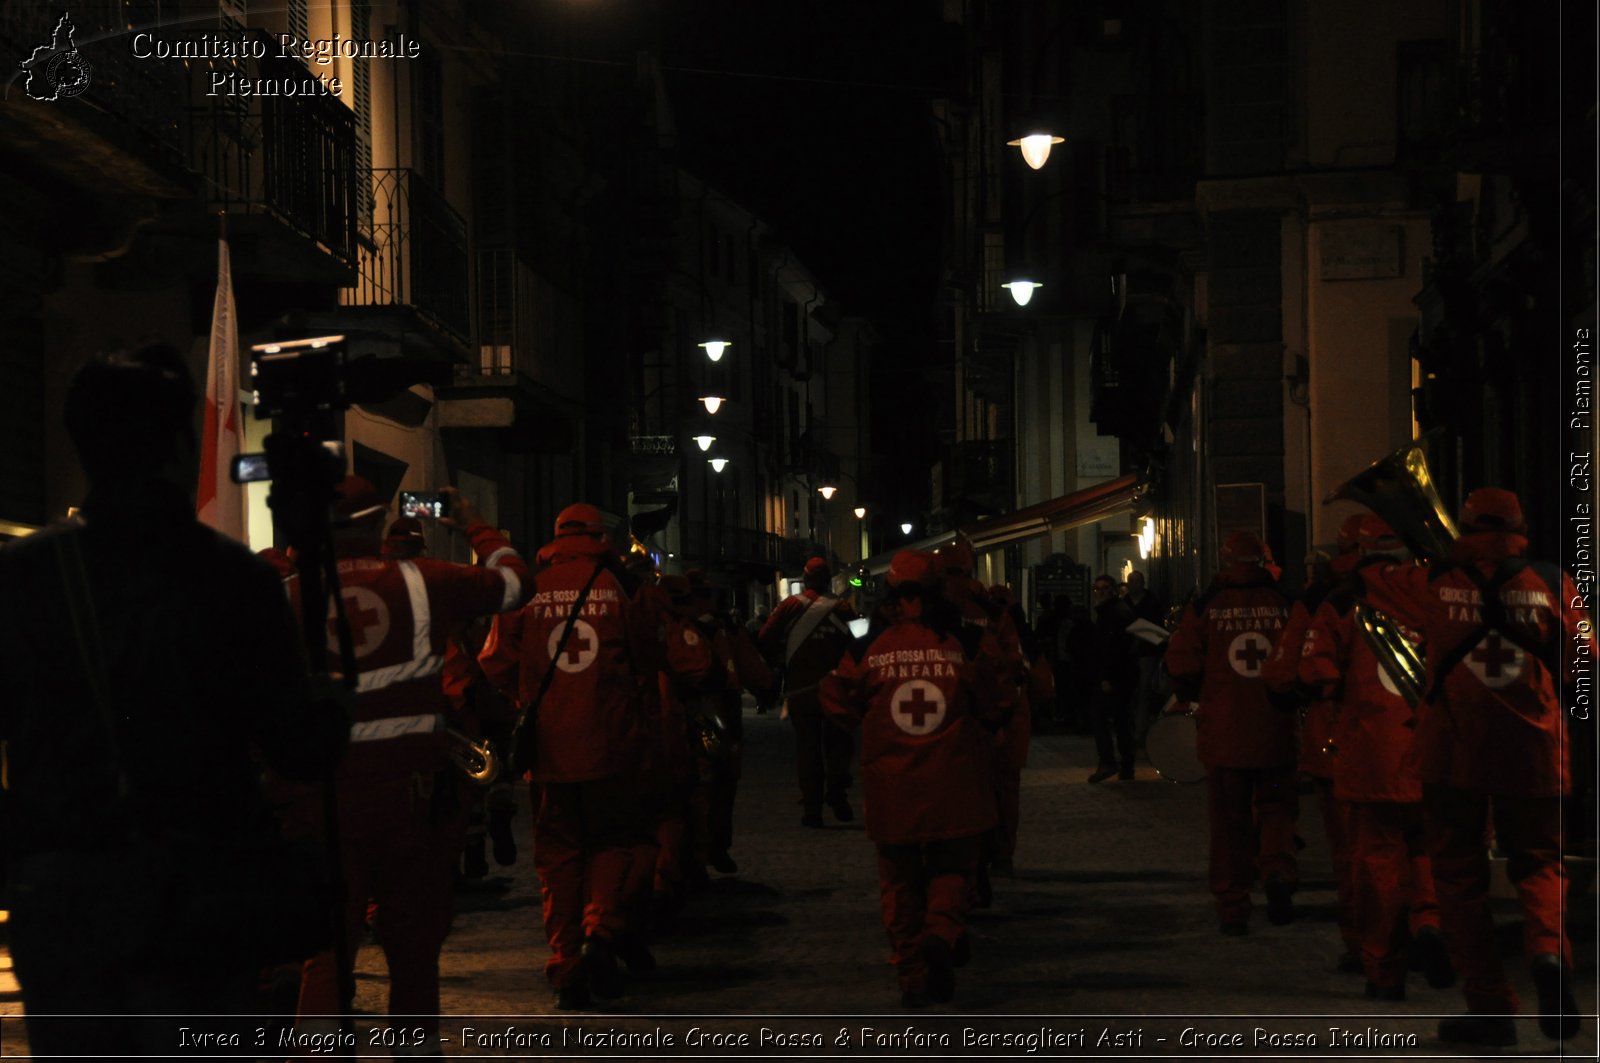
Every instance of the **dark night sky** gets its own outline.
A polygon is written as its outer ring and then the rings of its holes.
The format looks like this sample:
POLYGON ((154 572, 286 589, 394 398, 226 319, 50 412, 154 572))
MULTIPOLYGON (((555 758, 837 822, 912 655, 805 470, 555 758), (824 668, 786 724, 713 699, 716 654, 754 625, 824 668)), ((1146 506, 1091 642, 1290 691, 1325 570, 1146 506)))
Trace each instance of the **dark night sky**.
POLYGON ((766 2, 743 0, 663 0, 660 9, 660 60, 679 130, 679 161, 769 220, 838 301, 839 308, 874 320, 885 340, 874 375, 874 450, 893 455, 888 467, 878 470, 880 501, 921 510, 934 439, 926 408, 933 398, 916 370, 934 360, 933 328, 940 273, 940 231, 945 214, 942 166, 930 102, 950 78, 949 30, 941 25, 937 0, 766 2), (902 497, 882 499, 891 483, 902 497))

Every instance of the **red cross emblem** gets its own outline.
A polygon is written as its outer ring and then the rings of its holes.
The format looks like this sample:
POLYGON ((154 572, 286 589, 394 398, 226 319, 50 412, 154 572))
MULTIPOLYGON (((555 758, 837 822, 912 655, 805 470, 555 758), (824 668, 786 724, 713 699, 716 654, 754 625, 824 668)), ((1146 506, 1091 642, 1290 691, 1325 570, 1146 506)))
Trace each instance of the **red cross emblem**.
POLYGON ((890 707, 891 716, 898 727, 907 734, 918 736, 930 733, 938 728, 944 720, 947 708, 944 693, 934 684, 926 680, 918 679, 903 683, 895 691, 892 697, 890 707))
POLYGON ((1259 632, 1249 631, 1238 636, 1229 645, 1227 653, 1230 666, 1237 674, 1249 678, 1254 678, 1260 675, 1263 664, 1271 654, 1271 643, 1259 632))
MULTIPOLYGON (((350 627, 354 654, 358 659, 367 656, 382 645, 388 634, 390 626, 390 610, 380 595, 366 586, 346 586, 341 588, 340 596, 345 616, 350 627)), ((327 642, 331 653, 338 653, 337 631, 334 604, 330 600, 327 627, 327 642)))
MULTIPOLYGON (((558 669, 567 673, 575 673, 583 671, 590 666, 598 655, 599 639, 593 627, 584 620, 579 619, 574 622, 572 632, 556 664, 558 669)), ((556 650, 565 626, 564 622, 552 628, 547 645, 547 652, 553 660, 556 656, 556 650)))
POLYGON ((1510 685, 1520 679, 1525 663, 1525 655, 1519 647, 1503 642, 1499 633, 1491 630, 1468 654, 1465 663, 1468 668, 1478 679, 1491 688, 1502 688, 1510 685))

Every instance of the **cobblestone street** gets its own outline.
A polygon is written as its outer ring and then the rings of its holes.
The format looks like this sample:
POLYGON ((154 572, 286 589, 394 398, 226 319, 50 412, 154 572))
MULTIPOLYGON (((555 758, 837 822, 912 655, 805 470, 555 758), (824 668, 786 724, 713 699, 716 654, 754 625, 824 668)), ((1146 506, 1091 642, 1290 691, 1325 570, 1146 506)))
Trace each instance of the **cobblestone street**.
MULTIPOLYGON (((1365 1001, 1361 976, 1334 973, 1338 950, 1328 858, 1311 800, 1302 809, 1302 881, 1295 924, 1271 927, 1260 911, 1243 939, 1219 936, 1205 886, 1204 789, 1168 784, 1142 763, 1135 782, 1085 783, 1094 755, 1089 738, 1052 734, 1036 738, 1024 780, 1023 821, 1015 878, 996 880, 994 905, 971 916, 974 959, 959 975, 953 1004, 903 1011, 880 923, 874 854, 859 820, 818 830, 802 828, 791 776, 790 727, 773 715, 746 714, 746 758, 737 819, 737 875, 713 877, 657 944, 658 972, 629 982, 627 998, 602 1014, 557 1015, 542 975, 544 949, 525 806, 515 820, 522 855, 517 864, 463 889, 442 966, 445 1053, 486 1057, 649 1058, 672 1054, 920 1056, 948 1052, 997 1057, 1185 1056, 1456 1058, 1432 1034, 1437 1018, 1463 1010, 1459 989, 1434 990, 1413 973, 1405 1003, 1365 1001)), ((363 1043, 382 1040, 387 983, 380 949, 369 945, 359 955, 358 996, 363 1043)), ((1578 999, 1591 1009, 1596 996, 1593 905, 1569 918, 1578 951, 1578 999)), ((1502 940, 1527 1011, 1535 996, 1521 964, 1514 908, 1501 902, 1502 940)), ((1522 1059, 1560 1054, 1527 1017, 1517 1024, 1522 1059)), ((1570 1058, 1594 1058, 1593 1020, 1565 1050, 1570 1058)), ((22 1051, 20 1021, 4 1024, 6 1056, 22 1051)), ((21 1014, 13 993, 0 1003, 6 1016, 21 1014)))

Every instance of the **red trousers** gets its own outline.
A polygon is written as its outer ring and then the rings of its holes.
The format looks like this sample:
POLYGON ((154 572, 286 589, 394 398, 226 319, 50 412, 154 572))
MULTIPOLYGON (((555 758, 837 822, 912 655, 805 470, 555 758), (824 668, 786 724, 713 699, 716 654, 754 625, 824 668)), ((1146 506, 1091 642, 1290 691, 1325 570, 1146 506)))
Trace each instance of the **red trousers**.
POLYGON ((1313 775, 1325 834, 1329 844, 1337 898, 1337 922, 1341 938, 1346 952, 1356 955, 1361 953, 1361 939, 1357 929, 1355 914, 1355 895, 1350 848, 1349 805, 1335 798, 1333 780, 1313 775))
MULTIPOLYGON (((455 772, 341 783, 338 796, 342 872, 345 890, 343 925, 352 961, 362 939, 369 898, 376 903, 376 930, 389 969, 389 1014, 433 1032, 438 1031, 439 997, 439 954, 451 922, 454 867, 464 832, 464 815, 458 803, 452 810, 451 795, 434 795, 434 785, 456 785, 455 772)), ((336 1015, 342 1011, 334 953, 330 950, 308 960, 303 969, 298 1011, 300 1015, 336 1015)), ((295 819, 306 819, 297 809, 295 819)))
POLYGON ((1421 803, 1350 802, 1351 860, 1355 889, 1355 916, 1360 935, 1360 951, 1368 980, 1382 987, 1402 986, 1407 971, 1407 956, 1399 944, 1403 926, 1414 936, 1425 927, 1439 928, 1440 919, 1429 857, 1426 851, 1421 803))
MULTIPOLYGON (((1484 793, 1425 783, 1424 800, 1428 843, 1445 942, 1462 981, 1469 1012, 1507 1014, 1518 1011, 1518 998, 1505 976, 1496 944, 1489 898, 1490 865, 1484 838, 1492 799, 1484 793)), ((1570 967, 1573 955, 1562 925, 1566 875, 1561 860, 1561 797, 1510 797, 1497 795, 1492 798, 1496 844, 1507 857, 1509 878, 1516 888, 1524 917, 1524 955, 1528 960, 1546 953, 1557 955, 1570 967)))
POLYGON ((1294 836, 1298 805, 1295 767, 1288 765, 1277 768, 1208 768, 1210 831, 1209 881, 1220 921, 1247 921, 1251 910, 1250 887, 1257 874, 1263 883, 1277 879, 1294 888, 1298 881, 1294 836))
POLYGON ((636 780, 630 775, 591 781, 544 783, 535 830, 534 864, 542 885, 544 925, 551 952, 544 971, 553 988, 561 989, 573 984, 577 976, 585 936, 615 939, 624 930, 627 887, 634 860, 634 846, 642 843, 647 826, 636 780))
POLYGON ((975 879, 982 848, 981 835, 932 842, 878 846, 881 908, 884 925, 891 945, 890 962, 896 966, 902 991, 920 992, 925 989, 927 971, 919 950, 925 935, 937 935, 953 946, 963 932, 969 892, 975 879))

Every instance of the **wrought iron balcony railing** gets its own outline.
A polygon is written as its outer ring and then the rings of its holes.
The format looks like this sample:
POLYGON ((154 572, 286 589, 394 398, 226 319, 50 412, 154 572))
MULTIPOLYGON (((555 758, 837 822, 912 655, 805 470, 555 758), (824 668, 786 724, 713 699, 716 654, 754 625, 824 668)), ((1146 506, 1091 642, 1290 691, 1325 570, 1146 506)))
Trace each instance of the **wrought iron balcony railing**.
POLYGON ((348 302, 363 306, 406 306, 464 346, 468 344, 472 333, 468 232, 465 220, 418 171, 407 168, 376 168, 369 172, 374 196, 370 244, 364 241, 360 250, 357 283, 348 302))
POLYGON ((190 163, 205 179, 209 206, 234 215, 267 215, 313 243, 347 271, 355 265, 356 181, 356 138, 353 112, 329 95, 208 95, 205 88, 214 72, 248 79, 263 78, 309 84, 314 76, 299 62, 279 57, 276 43, 259 31, 248 31, 250 37, 267 42, 263 58, 226 58, 195 61, 190 75, 195 78, 190 115, 190 163))

